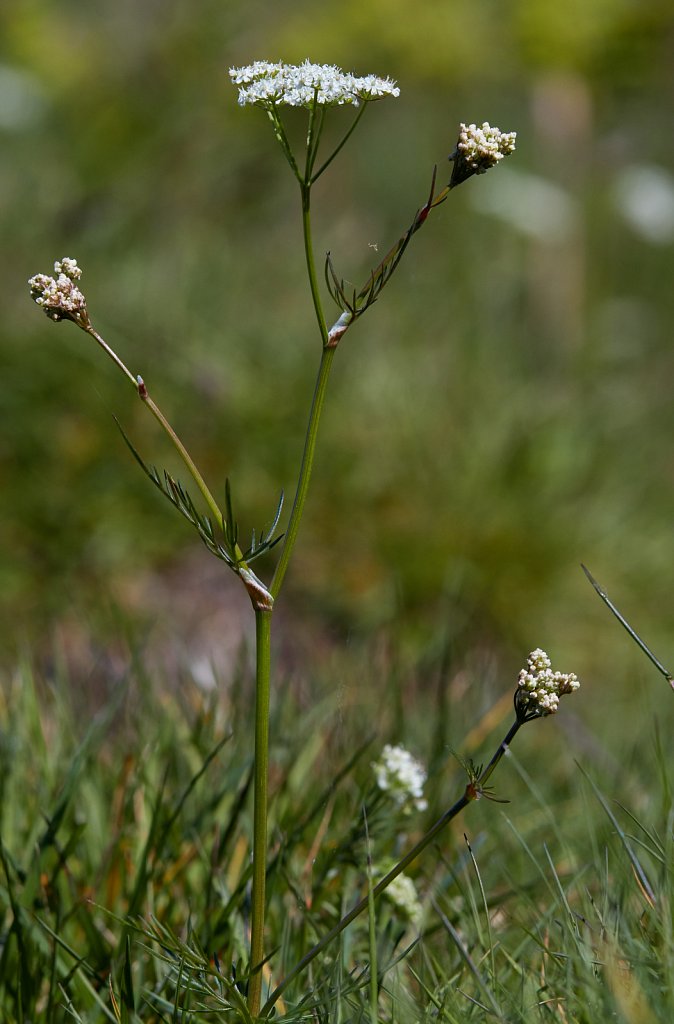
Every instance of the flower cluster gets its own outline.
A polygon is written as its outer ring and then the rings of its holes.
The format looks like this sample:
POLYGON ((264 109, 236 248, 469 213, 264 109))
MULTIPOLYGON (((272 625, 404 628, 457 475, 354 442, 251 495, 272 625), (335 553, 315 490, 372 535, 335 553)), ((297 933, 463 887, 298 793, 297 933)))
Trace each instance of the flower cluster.
POLYGON ((427 802, 423 797, 423 788, 427 775, 423 765, 417 760, 402 746, 392 746, 387 744, 383 749, 380 759, 372 765, 378 787, 383 791, 389 793, 399 808, 408 814, 414 809, 421 812, 427 808, 427 802))
POLYGON ((461 123, 460 132, 455 151, 448 158, 454 162, 451 185, 456 185, 475 174, 482 174, 515 150, 516 132, 501 132, 498 128, 490 126, 489 122, 484 122, 480 128, 473 124, 468 125, 461 123))
POLYGON ((277 105, 311 108, 315 104, 326 106, 349 104, 357 106, 361 100, 369 101, 388 96, 398 97, 400 90, 392 80, 379 78, 373 75, 357 77, 331 65, 318 65, 306 60, 300 65, 257 61, 248 66, 230 69, 229 73, 233 83, 240 86, 238 101, 240 105, 252 104, 267 108, 277 105))
MULTIPOLYGON (((401 872, 398 876, 391 881, 384 892, 385 897, 407 918, 413 926, 418 927, 421 923, 423 915, 423 909, 413 880, 407 875, 401 872)), ((393 862, 388 862, 379 866, 374 875, 383 877, 393 866, 393 862)))
POLYGON ((85 297, 76 284, 82 273, 75 259, 66 257, 54 264, 55 277, 42 274, 35 275, 29 281, 31 296, 38 305, 42 307, 48 317, 56 322, 68 318, 83 328, 89 324, 85 297))
POLYGON ((579 688, 580 683, 575 673, 552 672, 550 659, 546 653, 540 649, 535 649, 528 657, 527 668, 520 671, 515 698, 515 706, 518 718, 522 721, 555 713, 558 709, 560 696, 573 692, 579 688))

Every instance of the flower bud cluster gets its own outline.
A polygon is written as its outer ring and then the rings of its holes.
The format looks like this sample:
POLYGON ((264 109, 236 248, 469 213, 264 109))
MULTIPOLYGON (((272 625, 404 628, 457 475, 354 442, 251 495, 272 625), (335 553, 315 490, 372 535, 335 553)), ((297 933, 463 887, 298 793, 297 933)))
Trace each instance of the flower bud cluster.
POLYGON ((558 671, 552 671, 550 657, 540 649, 535 649, 528 657, 527 668, 520 670, 515 698, 515 704, 518 716, 524 720, 533 717, 539 717, 555 713, 558 709, 560 696, 573 692, 579 688, 580 683, 575 673, 562 673, 558 671))
POLYGON ((233 84, 240 85, 238 101, 240 105, 251 104, 269 108, 275 105, 283 105, 309 108, 316 104, 323 106, 350 104, 357 106, 361 100, 369 101, 388 96, 399 97, 399 89, 392 80, 370 75, 359 77, 344 72, 336 66, 315 64, 305 60, 301 65, 257 61, 248 66, 230 69, 229 74, 233 84))
POLYGON ((493 127, 485 121, 480 128, 474 124, 467 125, 462 122, 456 148, 450 158, 454 163, 451 183, 455 185, 465 180, 474 174, 482 174, 516 149, 516 132, 502 132, 497 127, 493 127))
POLYGON ((427 802, 423 797, 423 788, 427 775, 423 765, 402 746, 394 746, 387 744, 383 749, 380 759, 372 765, 378 787, 389 794, 404 813, 409 813, 414 809, 421 812, 427 808, 427 802))
POLYGON ((86 326, 89 322, 86 305, 86 300, 76 283, 80 279, 82 272, 75 259, 65 257, 60 261, 55 261, 54 268, 56 277, 40 274, 33 276, 29 281, 31 296, 38 305, 42 307, 47 316, 53 320, 71 319, 80 326, 86 326))

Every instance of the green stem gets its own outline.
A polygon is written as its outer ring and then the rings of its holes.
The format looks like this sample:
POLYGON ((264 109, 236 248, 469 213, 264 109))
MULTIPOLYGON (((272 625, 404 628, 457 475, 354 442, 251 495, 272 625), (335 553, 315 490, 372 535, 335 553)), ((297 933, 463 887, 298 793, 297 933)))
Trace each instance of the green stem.
POLYGON ((479 786, 487 781, 505 752, 510 742, 523 723, 517 720, 510 729, 486 768, 475 782, 469 783, 463 795, 447 810, 421 839, 373 888, 368 887, 368 893, 313 947, 303 957, 272 993, 262 1009, 262 1017, 267 1016, 277 1001, 288 987, 323 950, 354 920, 369 906, 371 900, 379 896, 429 845, 446 826, 454 818, 470 803, 480 796, 479 786))
POLYGON ((367 846, 368 909, 369 942, 370 960, 369 968, 370 978, 370 1014, 371 1024, 378 1024, 378 964, 377 947, 375 905, 373 890, 373 871, 370 839, 366 815, 364 810, 364 821, 367 846))
POLYGON ((309 950, 271 994, 262 1010, 262 1017, 266 1016, 286 989, 325 948, 354 920, 368 907, 370 900, 379 896, 432 841, 436 836, 473 798, 465 794, 447 811, 401 861, 397 864, 334 926, 323 937, 316 945, 309 950))
POLYGON ((327 327, 322 307, 315 268, 311 235, 310 204, 310 185, 302 185, 302 196, 303 228, 306 264, 314 308, 323 343, 323 349, 315 386, 306 434, 303 453, 294 501, 279 560, 269 590, 274 601, 280 590, 294 549, 308 491, 312 470, 319 424, 325 398, 330 371, 336 349, 326 347, 328 336, 327 327))
POLYGON ((301 186, 303 183, 303 178, 295 159, 288 139, 276 104, 272 104, 267 110, 268 116, 272 122, 274 133, 291 168, 301 186))
POLYGON ((251 947, 250 961, 251 973, 248 996, 248 1007, 253 1018, 259 1014, 262 988, 262 966, 264 958, 265 889, 266 875, 269 738, 271 611, 256 610, 256 683, 253 851, 251 947))
POLYGON ((137 380, 131 372, 113 350, 96 330, 89 324, 83 328, 89 334, 93 337, 118 367, 127 377, 136 389, 138 388, 137 380))
POLYGON ((305 170, 304 175, 303 184, 310 185, 311 181, 311 175, 317 154, 324 117, 325 108, 317 104, 317 91, 310 113, 306 144, 305 170))
POLYGON ((361 106, 352 124, 340 142, 328 158, 327 158, 316 172, 312 174, 311 179, 312 184, 320 177, 335 158, 341 150, 355 130, 368 105, 367 101, 363 101, 361 106))
POLYGON ((517 718, 502 741, 489 763, 480 774, 478 781, 479 786, 483 787, 490 777, 506 751, 515 735, 524 723, 524 720, 517 718))
POLYGON ((143 400, 145 404, 164 430, 182 459, 185 465, 196 484, 218 525, 222 526, 223 518, 222 513, 202 476, 184 445, 154 400, 147 395, 143 400))
POLYGON ((314 458, 319 423, 324 401, 332 363, 336 349, 324 348, 317 376, 295 497, 279 560, 268 591, 275 601, 281 588, 296 541, 308 490, 314 458))
POLYGON ((199 471, 184 445, 156 403, 150 397, 144 382, 141 377, 135 377, 124 363, 96 330, 90 325, 85 329, 98 343, 130 381, 141 399, 161 425, 179 454, 207 504, 218 525, 222 526, 223 518, 222 513, 199 471))
POLYGON ((320 297, 313 253, 310 211, 310 202, 311 184, 304 183, 301 187, 303 230, 305 257, 311 292, 316 316, 324 346, 327 340, 327 327, 320 297))

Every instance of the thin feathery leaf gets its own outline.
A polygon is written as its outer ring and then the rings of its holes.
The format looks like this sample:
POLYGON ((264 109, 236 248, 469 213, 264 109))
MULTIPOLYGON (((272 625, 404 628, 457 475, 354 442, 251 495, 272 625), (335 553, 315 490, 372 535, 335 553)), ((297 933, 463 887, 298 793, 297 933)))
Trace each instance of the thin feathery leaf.
POLYGON ((162 479, 156 467, 146 464, 124 431, 119 422, 116 420, 124 441, 145 474, 156 487, 197 531, 208 550, 214 555, 230 566, 234 571, 238 570, 239 561, 234 552, 235 541, 232 545, 229 540, 230 535, 225 532, 224 545, 217 540, 212 522, 208 516, 199 512, 191 496, 181 483, 164 470, 162 479))

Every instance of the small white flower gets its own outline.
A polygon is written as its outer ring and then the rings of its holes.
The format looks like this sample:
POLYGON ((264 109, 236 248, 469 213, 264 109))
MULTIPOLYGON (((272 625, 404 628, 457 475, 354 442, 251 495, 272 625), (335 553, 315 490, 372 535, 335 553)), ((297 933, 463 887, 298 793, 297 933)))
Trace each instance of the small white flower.
POLYGON ((361 78, 345 72, 333 65, 321 65, 305 60, 301 65, 257 61, 248 66, 230 69, 229 74, 233 84, 240 86, 238 100, 240 105, 252 104, 267 108, 278 105, 311 107, 315 104, 322 106, 350 104, 357 106, 361 100, 369 101, 388 96, 398 97, 400 90, 392 80, 369 75, 361 78))
POLYGON ((80 279, 82 272, 75 259, 65 257, 60 261, 56 261, 54 265, 55 277, 41 274, 37 274, 29 280, 31 295, 35 302, 42 307, 48 317, 53 320, 71 319, 80 326, 85 327, 89 324, 85 297, 75 283, 80 279))
POLYGON ((424 766, 402 746, 394 746, 387 744, 383 749, 380 759, 372 765, 378 787, 389 794, 395 802, 405 813, 409 813, 414 809, 421 812, 427 808, 427 802, 423 797, 423 788, 427 775, 424 766))
MULTIPOLYGON (((400 873, 386 888, 383 895, 399 910, 408 918, 412 925, 419 927, 423 914, 423 909, 418 897, 417 891, 413 880, 404 873, 400 873)), ((379 866, 376 872, 376 877, 382 877, 390 870, 393 864, 379 866)))
POLYGON ((550 657, 540 649, 536 649, 528 656, 527 667, 520 671, 515 696, 515 705, 518 716, 521 720, 553 714, 558 710, 560 696, 573 692, 579 688, 580 683, 575 673, 562 673, 558 671, 552 671, 550 657))

